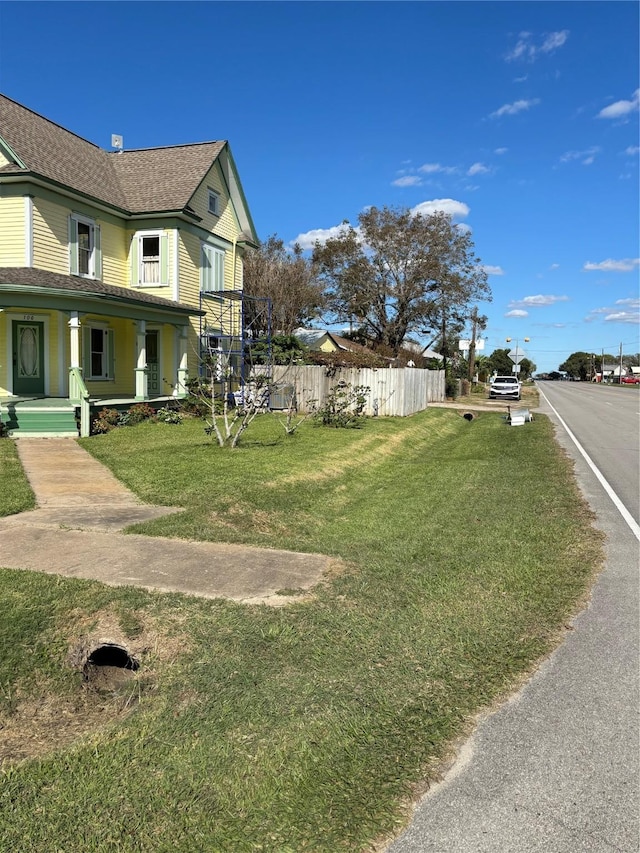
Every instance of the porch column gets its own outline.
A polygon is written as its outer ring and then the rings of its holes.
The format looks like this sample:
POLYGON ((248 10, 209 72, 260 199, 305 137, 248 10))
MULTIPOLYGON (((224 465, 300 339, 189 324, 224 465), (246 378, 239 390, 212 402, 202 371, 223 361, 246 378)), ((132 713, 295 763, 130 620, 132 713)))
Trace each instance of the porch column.
POLYGON ((148 399, 148 385, 147 372, 146 349, 146 320, 140 320, 136 322, 136 339, 137 359, 135 371, 135 400, 144 400, 148 399))
POLYGON ((70 358, 68 384, 68 399, 73 402, 81 401, 87 394, 83 379, 83 373, 81 365, 81 326, 78 311, 71 311, 68 323, 69 328, 70 350, 70 358))
POLYGON ((70 368, 81 368, 80 353, 80 331, 81 327, 78 311, 70 311, 70 319, 68 323, 70 331, 70 368))
POLYGON ((186 393, 187 389, 186 384, 188 380, 188 365, 187 330, 187 326, 180 326, 177 330, 178 356, 178 361, 177 382, 174 391, 174 396, 178 396, 186 393))

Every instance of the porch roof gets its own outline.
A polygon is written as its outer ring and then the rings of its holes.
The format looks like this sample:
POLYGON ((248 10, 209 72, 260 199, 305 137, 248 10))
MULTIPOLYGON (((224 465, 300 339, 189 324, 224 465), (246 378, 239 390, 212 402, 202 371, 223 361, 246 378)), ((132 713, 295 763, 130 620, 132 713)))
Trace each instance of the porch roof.
POLYGON ((138 290, 107 284, 102 281, 78 276, 60 274, 29 267, 0 267, 0 307, 51 308, 67 311, 73 310, 159 322, 168 322, 184 325, 188 325, 190 316, 205 315, 202 310, 138 290))

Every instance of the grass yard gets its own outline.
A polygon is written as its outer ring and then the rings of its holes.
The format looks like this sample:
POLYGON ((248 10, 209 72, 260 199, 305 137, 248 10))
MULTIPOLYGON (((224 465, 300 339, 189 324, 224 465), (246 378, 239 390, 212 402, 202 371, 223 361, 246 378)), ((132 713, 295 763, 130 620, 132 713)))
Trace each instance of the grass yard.
POLYGON ((467 731, 474 714, 511 690, 557 642, 563 625, 587 592, 601 559, 601 542, 574 484, 570 464, 554 444, 551 424, 544 416, 521 428, 509 428, 499 414, 482 412, 470 423, 452 410, 434 409, 408 419, 369 420, 362 430, 319 429, 306 424, 290 439, 272 415, 257 419, 236 451, 221 450, 209 440, 196 420, 178 426, 146 423, 80 442, 146 501, 184 507, 184 513, 137 527, 135 532, 250 544, 332 554, 342 568, 308 596, 280 609, 111 588, 96 583, 7 570, 0 571, 0 670, 0 722, 5 759, 0 776, 0 849, 32 853, 250 853, 328 853, 378 850, 405 822, 408 802, 427 778, 434 778, 454 739, 467 731), (120 690, 90 689, 69 663, 69 653, 83 636, 117 632, 128 639, 141 667, 120 690))
POLYGON ((13 514, 34 508, 35 504, 34 496, 26 477, 23 472, 14 441, 0 439, 0 516, 13 514))

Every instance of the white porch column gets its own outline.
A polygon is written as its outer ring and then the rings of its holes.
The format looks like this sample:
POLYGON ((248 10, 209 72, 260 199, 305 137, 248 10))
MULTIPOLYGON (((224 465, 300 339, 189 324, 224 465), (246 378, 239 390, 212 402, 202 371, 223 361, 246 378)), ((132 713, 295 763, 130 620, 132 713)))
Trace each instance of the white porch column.
POLYGON ((136 323, 136 341, 137 359, 135 371, 135 400, 148 400, 147 360, 146 362, 146 321, 139 319, 136 323))
POLYGON ((81 327, 78 311, 71 311, 68 323, 70 331, 70 368, 81 368, 81 364, 80 355, 81 351, 80 342, 80 333, 81 327))
POLYGON ((186 385, 188 378, 188 365, 187 330, 187 326, 180 326, 177 330, 178 360, 177 382, 173 393, 175 397, 186 393, 187 389, 186 385))

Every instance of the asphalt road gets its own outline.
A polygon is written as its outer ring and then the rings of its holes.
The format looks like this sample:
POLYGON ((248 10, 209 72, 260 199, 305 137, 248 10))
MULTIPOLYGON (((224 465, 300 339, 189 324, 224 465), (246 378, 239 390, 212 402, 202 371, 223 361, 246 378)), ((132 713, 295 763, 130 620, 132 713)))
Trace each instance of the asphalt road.
POLYGON ((610 853, 639 853, 640 776, 639 579, 638 509, 640 396, 635 389, 594 387, 585 383, 545 383, 538 386, 545 396, 539 410, 556 422, 558 440, 575 460, 576 477, 597 518, 597 525, 606 535, 606 565, 593 590, 590 604, 574 621, 561 646, 546 660, 524 688, 479 725, 446 778, 420 801, 410 826, 388 849, 388 853, 610 853), (600 480, 559 421, 563 420, 600 472, 600 480))

